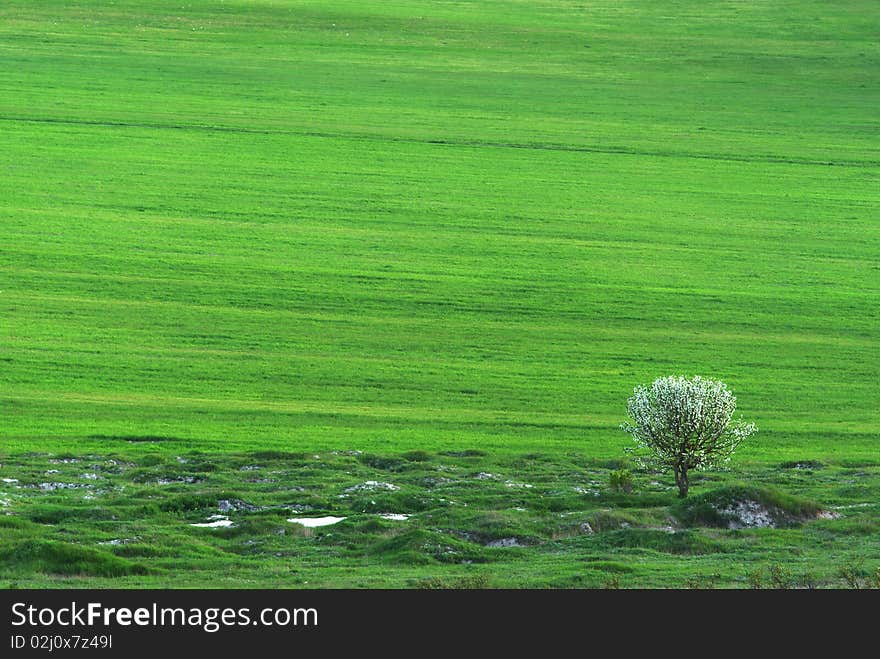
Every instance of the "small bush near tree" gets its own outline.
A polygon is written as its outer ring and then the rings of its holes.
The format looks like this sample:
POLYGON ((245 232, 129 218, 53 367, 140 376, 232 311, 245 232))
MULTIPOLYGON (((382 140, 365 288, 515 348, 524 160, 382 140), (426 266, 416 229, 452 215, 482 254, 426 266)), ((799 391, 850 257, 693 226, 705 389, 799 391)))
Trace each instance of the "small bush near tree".
POLYGON ((610 472, 609 477, 609 487, 614 491, 626 493, 631 493, 633 490, 633 480, 631 472, 627 469, 621 469, 610 472))

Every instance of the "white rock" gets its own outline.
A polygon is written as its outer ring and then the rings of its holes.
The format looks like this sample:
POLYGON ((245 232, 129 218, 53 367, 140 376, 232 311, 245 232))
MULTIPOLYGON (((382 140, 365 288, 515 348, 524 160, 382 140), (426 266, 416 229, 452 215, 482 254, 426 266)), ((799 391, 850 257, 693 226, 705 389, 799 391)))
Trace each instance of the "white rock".
POLYGON ((730 521, 728 525, 730 529, 747 528, 758 528, 775 527, 775 522, 767 509, 760 504, 754 501, 740 501, 734 505, 719 511, 723 514, 734 517, 730 521))
POLYGON ((347 519, 344 517, 324 516, 326 517, 312 518, 290 518, 286 521, 293 523, 299 524, 305 527, 310 528, 321 527, 335 524, 347 519))
POLYGON ((221 515, 212 515, 208 520, 214 520, 204 523, 193 523, 189 526, 207 528, 226 528, 233 527, 234 523, 226 517, 221 515))

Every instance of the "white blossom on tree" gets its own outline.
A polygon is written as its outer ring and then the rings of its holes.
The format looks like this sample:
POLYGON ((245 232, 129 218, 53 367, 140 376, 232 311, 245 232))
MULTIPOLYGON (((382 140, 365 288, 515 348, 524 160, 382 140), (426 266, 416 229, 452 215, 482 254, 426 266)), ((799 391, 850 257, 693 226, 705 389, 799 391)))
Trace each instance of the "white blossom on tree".
POLYGON ((680 497, 686 497, 689 489, 688 471, 706 469, 728 461, 741 442, 758 430, 754 424, 732 419, 736 408, 736 399, 723 382, 699 377, 668 376, 656 379, 650 387, 638 386, 627 403, 628 418, 620 427, 632 435, 639 448, 649 450, 653 464, 673 471, 680 497))

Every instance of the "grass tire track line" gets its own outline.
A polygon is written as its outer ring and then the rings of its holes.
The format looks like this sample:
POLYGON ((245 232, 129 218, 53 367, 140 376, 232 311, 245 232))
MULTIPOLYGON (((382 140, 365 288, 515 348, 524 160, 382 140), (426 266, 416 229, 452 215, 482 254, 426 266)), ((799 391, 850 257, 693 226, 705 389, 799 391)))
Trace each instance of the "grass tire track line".
POLYGON ((864 168, 880 167, 880 160, 841 160, 833 161, 808 159, 769 155, 737 156, 729 154, 696 153, 604 147, 596 147, 541 143, 513 143, 472 140, 430 139, 385 136, 356 133, 336 133, 260 128, 253 128, 200 124, 176 124, 141 122, 92 121, 88 120, 0 116, 0 121, 12 123, 35 123, 116 128, 133 128, 269 135, 284 135, 325 139, 336 139, 394 143, 405 143, 456 147, 534 150, 666 158, 677 158, 733 162, 864 168))

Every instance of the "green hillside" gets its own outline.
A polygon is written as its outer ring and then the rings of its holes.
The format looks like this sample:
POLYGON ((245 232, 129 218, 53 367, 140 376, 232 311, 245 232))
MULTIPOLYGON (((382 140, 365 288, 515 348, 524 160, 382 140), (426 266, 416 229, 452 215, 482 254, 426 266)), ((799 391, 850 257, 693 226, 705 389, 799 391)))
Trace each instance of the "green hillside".
MULTIPOLYGON (((288 537, 299 557, 324 577, 288 577, 283 559, 240 555, 240 541, 272 535, 257 524, 236 540, 180 525, 180 515, 234 495, 271 505, 291 504, 290 487, 303 483, 315 513, 356 512, 336 495, 355 478, 388 480, 388 468, 341 453, 359 451, 415 470, 401 494, 448 468, 535 479, 533 491, 512 496, 468 486, 454 495, 535 547, 461 559, 487 566, 488 586, 601 585, 609 576, 583 572, 583 560, 623 562, 622 585, 680 586, 689 574, 723 574, 718 583, 743 586, 746 572, 795 548, 811 547, 806 566, 831 579, 843 562, 880 562, 877 497, 880 488, 880 10, 875 2, 544 0, 408 1, 180 0, 9 0, 0 6, 0 471, 0 498, 20 526, 0 541, 0 583, 70 585, 28 541, 75 543, 133 563, 73 584, 181 584, 171 558, 187 553, 190 585, 211 583, 228 558, 223 585, 401 585, 466 569, 418 553, 453 527, 489 521, 413 517, 399 546, 365 550, 353 558, 322 550, 312 537, 288 537), (831 544, 823 547, 800 530, 751 531, 761 542, 682 531, 750 554, 706 563, 664 552, 642 536, 578 538, 558 555, 548 514, 639 508, 625 528, 663 526, 674 502, 662 474, 636 473, 638 502, 605 491, 607 471, 622 466, 628 437, 618 429, 633 386, 679 372, 723 379, 737 395, 740 411, 761 428, 718 481, 767 485, 854 511, 855 517, 812 523, 831 544), (110 459, 142 472, 100 476, 98 502, 76 489, 48 493, 31 489, 62 458, 106 465, 110 459), (176 457, 212 465, 194 482, 139 489, 182 463, 176 457), (253 465, 281 472, 277 486, 241 483, 237 469, 253 465), (154 555, 93 546, 122 534, 138 535, 154 555), (172 533, 113 527, 141 514, 172 533), (50 506, 106 510, 99 520, 45 511, 50 506), (818 479, 779 466, 801 461, 819 464, 818 479), (601 484, 597 502, 574 491, 592 479, 601 484), (511 522, 503 511, 525 507, 532 522, 511 522), (523 565, 522 580, 510 579, 507 560, 523 565), (174 496, 200 501, 180 513, 174 496), (306 456, 326 456, 321 475, 306 456), (654 551, 640 569, 627 561, 654 551), (425 450, 424 462, 399 456, 425 450), (441 456, 477 450, 481 457, 441 456)), ((440 515, 437 500, 414 488, 389 511, 440 515)), ((360 529, 352 537, 401 538, 395 530, 360 529)), ((68 478, 90 485, 73 466, 68 478)))

